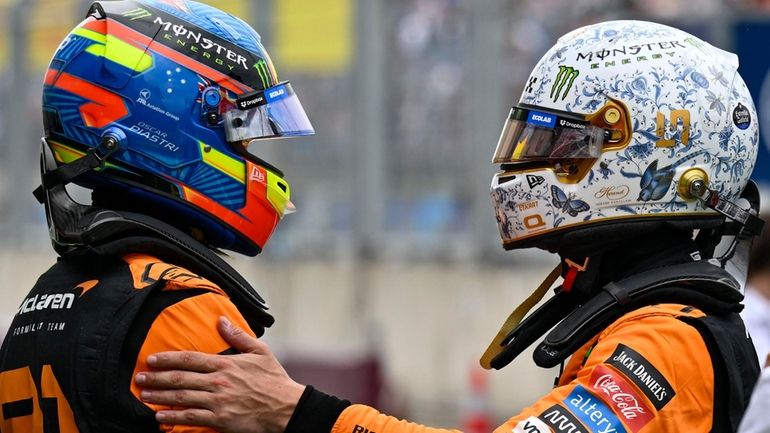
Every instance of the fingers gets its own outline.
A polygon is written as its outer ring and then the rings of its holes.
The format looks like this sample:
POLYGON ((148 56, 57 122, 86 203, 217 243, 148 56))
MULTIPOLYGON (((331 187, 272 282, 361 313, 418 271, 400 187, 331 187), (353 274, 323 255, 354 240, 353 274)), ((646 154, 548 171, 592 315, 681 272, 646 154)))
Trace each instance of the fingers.
POLYGON ((164 389, 186 389, 207 391, 211 391, 212 387, 208 378, 204 374, 172 370, 172 371, 141 372, 136 375, 135 380, 136 384, 143 388, 164 389))
POLYGON ((175 351, 171 352, 161 352, 151 355, 147 359, 148 365, 153 368, 170 370, 174 369, 191 371, 204 373, 216 371, 220 367, 217 361, 217 355, 213 355, 189 351, 175 351))
POLYGON ((141 395, 142 401, 155 404, 171 406, 183 406, 189 408, 193 408, 210 409, 214 396, 211 392, 190 390, 142 390, 141 395))
POLYGON ((216 415, 211 411, 204 409, 192 409, 172 410, 167 410, 156 412, 156 420, 162 424, 172 424, 193 425, 209 427, 217 427, 216 423, 216 415))
POLYGON ((218 321, 217 325, 219 333, 225 340, 229 344, 235 349, 242 353, 261 353, 265 352, 265 345, 258 340, 257 338, 253 337, 240 328, 234 325, 225 317, 221 316, 218 321))

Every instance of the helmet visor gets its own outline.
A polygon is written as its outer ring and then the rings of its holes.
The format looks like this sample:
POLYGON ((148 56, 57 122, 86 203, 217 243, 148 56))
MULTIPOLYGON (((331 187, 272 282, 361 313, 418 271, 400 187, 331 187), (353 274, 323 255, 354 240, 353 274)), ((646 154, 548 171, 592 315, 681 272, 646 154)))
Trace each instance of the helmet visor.
POLYGON ((605 136, 604 130, 591 124, 586 120, 562 116, 546 112, 514 107, 506 121, 493 157, 493 163, 508 163, 522 161, 586 158, 596 158, 600 156, 605 136))
POLYGON ((224 113, 224 124, 227 140, 231 142, 264 138, 291 136, 303 136, 314 135, 315 132, 298 98, 289 82, 285 82, 273 87, 243 95, 238 98, 234 107, 224 113))

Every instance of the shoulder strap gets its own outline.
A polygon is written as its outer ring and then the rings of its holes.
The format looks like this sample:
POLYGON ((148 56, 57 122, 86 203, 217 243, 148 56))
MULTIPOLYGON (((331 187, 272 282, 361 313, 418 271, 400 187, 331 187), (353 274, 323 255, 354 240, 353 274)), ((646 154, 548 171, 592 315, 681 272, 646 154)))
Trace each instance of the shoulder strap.
POLYGON ((259 336, 275 322, 273 316, 267 312, 268 306, 251 285, 235 270, 209 249, 179 230, 156 219, 135 213, 104 210, 95 214, 83 232, 83 238, 88 246, 85 254, 99 256, 112 256, 133 253, 147 254, 188 269, 213 282, 224 290, 246 319, 253 331, 259 336))
POLYGON ((533 357, 538 366, 549 368, 560 363, 590 339, 624 314, 645 306, 661 303, 679 303, 696 307, 708 313, 721 313, 738 312, 743 308, 739 302, 743 299, 737 282, 727 271, 704 261, 659 268, 637 274, 617 282, 609 283, 595 296, 566 316, 547 336, 534 352, 533 357))

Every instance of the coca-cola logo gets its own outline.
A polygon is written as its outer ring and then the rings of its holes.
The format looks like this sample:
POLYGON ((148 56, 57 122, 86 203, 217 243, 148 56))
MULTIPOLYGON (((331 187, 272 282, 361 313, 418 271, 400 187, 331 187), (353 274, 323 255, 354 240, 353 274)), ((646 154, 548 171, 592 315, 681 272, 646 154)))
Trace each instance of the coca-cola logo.
POLYGON ((620 409, 621 415, 627 419, 635 419, 638 414, 646 414, 645 409, 639 405, 638 401, 635 397, 628 393, 624 392, 622 388, 616 383, 611 374, 606 374, 599 377, 595 383, 594 388, 598 389, 605 393, 614 402, 616 407, 620 409))
POLYGON ((630 189, 627 185, 615 185, 613 186, 604 187, 595 193, 595 198, 599 199, 604 198, 611 200, 620 200, 628 196, 630 189))
POLYGON ((639 431, 654 418, 655 414, 641 394, 636 391, 634 387, 625 380, 623 376, 605 365, 599 365, 594 368, 590 378, 589 387, 601 399, 606 403, 615 414, 620 416, 631 430, 635 433, 639 431))

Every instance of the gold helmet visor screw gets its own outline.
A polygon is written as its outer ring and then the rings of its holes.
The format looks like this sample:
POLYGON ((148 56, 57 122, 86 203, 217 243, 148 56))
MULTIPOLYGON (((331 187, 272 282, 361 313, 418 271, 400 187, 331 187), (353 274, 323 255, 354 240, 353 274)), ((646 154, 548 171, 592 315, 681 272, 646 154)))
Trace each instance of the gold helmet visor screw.
POLYGON ((617 108, 611 107, 604 112, 604 120, 608 123, 606 124, 612 125, 616 124, 620 119, 620 112, 617 108))
POLYGON ((696 199, 701 197, 706 193, 708 186, 708 176, 706 172, 699 168, 691 168, 684 172, 680 178, 677 189, 680 196, 686 199, 696 199))

